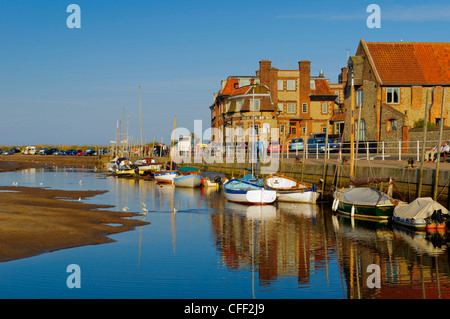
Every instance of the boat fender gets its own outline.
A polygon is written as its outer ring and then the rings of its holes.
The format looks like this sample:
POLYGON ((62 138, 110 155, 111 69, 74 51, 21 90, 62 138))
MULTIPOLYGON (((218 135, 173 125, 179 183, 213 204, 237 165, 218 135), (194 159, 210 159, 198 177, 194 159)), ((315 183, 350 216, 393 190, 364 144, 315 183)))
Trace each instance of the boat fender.
POLYGON ((333 202, 332 209, 334 211, 336 211, 338 207, 339 201, 338 197, 337 199, 336 197, 333 202))
POLYGON ((355 210, 354 204, 351 209, 351 216, 354 216, 355 210))

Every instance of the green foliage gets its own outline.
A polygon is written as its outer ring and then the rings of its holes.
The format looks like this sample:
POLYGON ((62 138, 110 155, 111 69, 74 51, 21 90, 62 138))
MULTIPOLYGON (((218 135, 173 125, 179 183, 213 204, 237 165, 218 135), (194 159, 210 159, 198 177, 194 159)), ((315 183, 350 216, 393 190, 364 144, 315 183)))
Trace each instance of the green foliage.
MULTIPOLYGON (((424 119, 420 119, 414 122, 414 128, 423 128, 424 124, 424 119)), ((429 128, 433 128, 438 126, 435 123, 429 122, 428 121, 427 126, 429 128)))

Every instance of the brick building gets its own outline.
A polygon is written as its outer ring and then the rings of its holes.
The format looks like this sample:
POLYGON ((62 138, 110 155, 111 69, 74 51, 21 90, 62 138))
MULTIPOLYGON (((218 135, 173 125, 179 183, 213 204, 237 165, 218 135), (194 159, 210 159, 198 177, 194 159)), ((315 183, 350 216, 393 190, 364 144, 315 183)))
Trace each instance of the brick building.
MULTIPOLYGON (((441 119, 441 108, 443 101, 443 92, 445 87, 445 97, 443 117, 444 125, 448 125, 448 114, 450 106, 450 91, 448 87, 450 83, 450 43, 386 42, 367 42, 360 40, 355 56, 350 57, 348 61, 348 79, 345 89, 345 95, 346 123, 350 123, 351 111, 351 99, 352 77, 354 86, 354 107, 355 131, 359 130, 360 140, 377 141, 409 141, 409 131, 416 123, 424 118, 425 105, 432 105, 429 117, 429 122, 438 123, 441 119), (357 122, 361 113, 361 125, 357 122)), ((350 125, 345 126, 344 140, 348 141, 350 137, 350 125)))
POLYGON ((229 76, 227 80, 222 81, 222 89, 215 95, 213 105, 210 106, 211 112, 211 120, 212 128, 215 128, 216 136, 212 136, 212 140, 221 141, 228 141, 232 138, 237 139, 243 139, 242 141, 248 142, 251 135, 254 134, 258 137, 263 133, 267 133, 266 138, 271 139, 270 128, 274 128, 278 127, 276 106, 272 101, 269 89, 266 85, 261 85, 258 77, 229 76))
MULTIPOLYGON (((310 69, 311 61, 299 61, 299 69, 289 70, 285 70, 274 68, 269 60, 261 60, 260 67, 256 74, 259 78, 262 85, 266 85, 269 89, 271 94, 273 103, 277 106, 278 125, 280 130, 280 136, 284 136, 287 141, 295 137, 302 137, 306 134, 324 132, 327 127, 327 122, 333 116, 335 108, 338 108, 337 99, 343 91, 343 86, 335 87, 333 91, 330 86, 329 80, 325 78, 322 70, 318 76, 311 76, 310 69)), ((330 134, 335 133, 334 126, 330 123, 327 130, 330 134)))

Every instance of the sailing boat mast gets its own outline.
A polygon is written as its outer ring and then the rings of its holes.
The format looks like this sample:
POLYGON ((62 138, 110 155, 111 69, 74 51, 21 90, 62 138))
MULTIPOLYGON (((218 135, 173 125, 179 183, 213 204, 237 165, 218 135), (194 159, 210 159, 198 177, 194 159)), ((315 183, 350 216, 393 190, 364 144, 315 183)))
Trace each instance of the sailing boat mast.
POLYGON ((176 116, 175 114, 174 121, 174 125, 173 134, 171 150, 171 159, 170 170, 172 170, 173 164, 174 147, 175 134, 176 124, 176 116))
POLYGON ((350 177, 354 177, 354 129, 355 125, 354 120, 354 79, 353 68, 352 66, 351 79, 351 130, 350 151, 350 177))
POLYGON ((141 106, 141 102, 140 85, 139 87, 139 104, 140 120, 140 133, 141 139, 140 143, 141 147, 140 146, 140 151, 142 151, 143 142, 142 127, 142 117, 141 106))
POLYGON ((253 138, 253 143, 252 150, 253 148, 252 159, 252 166, 251 164, 252 170, 252 178, 254 178, 256 177, 254 173, 254 167, 255 157, 257 158, 255 151, 256 152, 257 152, 256 147, 256 138, 255 119, 254 115, 255 109, 255 105, 254 94, 255 86, 253 83, 252 88, 252 98, 253 110, 252 114, 253 120, 253 128, 252 132, 253 138))

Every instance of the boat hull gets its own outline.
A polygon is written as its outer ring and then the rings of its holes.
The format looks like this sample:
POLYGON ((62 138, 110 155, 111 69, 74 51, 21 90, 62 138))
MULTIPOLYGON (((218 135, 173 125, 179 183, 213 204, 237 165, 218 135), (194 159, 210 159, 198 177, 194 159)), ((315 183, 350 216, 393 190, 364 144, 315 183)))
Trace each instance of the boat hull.
POLYGON ((269 176, 264 179, 264 186, 269 189, 277 191, 277 201, 288 202, 311 203, 315 203, 319 195, 316 190, 315 184, 303 183, 297 180, 283 175, 274 174, 269 176))
POLYGON ((273 203, 276 199, 276 191, 272 190, 265 189, 265 188, 256 184, 244 181, 236 180, 231 180, 224 184, 223 190, 228 201, 242 204, 255 205, 263 205, 273 203))
POLYGON ((202 179, 201 175, 195 174, 192 174, 188 175, 184 175, 178 176, 174 178, 174 183, 176 187, 189 187, 193 188, 196 187, 200 187, 202 184, 202 179))
POLYGON ((312 190, 307 190, 303 191, 295 191, 289 192, 281 191, 277 191, 277 201, 286 202, 310 203, 316 203, 317 199, 318 199, 319 195, 318 193, 312 190))
POLYGON ((371 205, 361 205, 342 202, 339 202, 337 210, 339 213, 352 216, 366 219, 383 220, 388 220, 392 215, 394 209, 394 205, 379 205, 375 206, 371 205), (354 210, 352 214, 352 212, 354 206, 354 210))
POLYGON ((173 183, 175 176, 176 178, 179 174, 180 175, 177 171, 157 171, 159 172, 155 172, 154 175, 155 180, 159 183, 173 183))

